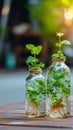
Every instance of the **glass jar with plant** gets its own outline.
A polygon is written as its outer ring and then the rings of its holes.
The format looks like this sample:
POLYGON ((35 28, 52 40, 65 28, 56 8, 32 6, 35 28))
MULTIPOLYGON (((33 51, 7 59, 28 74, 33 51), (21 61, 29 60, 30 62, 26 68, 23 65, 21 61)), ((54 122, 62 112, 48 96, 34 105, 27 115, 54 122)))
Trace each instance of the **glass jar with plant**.
POLYGON ((65 64, 66 57, 64 55, 62 51, 62 45, 69 45, 70 43, 69 41, 65 40, 61 40, 61 38, 63 35, 63 33, 57 33, 58 38, 59 36, 59 42, 55 44, 57 45, 56 46, 58 47, 58 49, 57 53, 52 55, 52 63, 50 67, 48 67, 47 74, 47 81, 46 79, 47 83, 47 107, 46 111, 48 115, 52 118, 60 118, 69 117, 70 115, 70 85, 71 87, 70 82, 70 71, 69 67, 65 64))
POLYGON ((45 116, 46 110, 45 99, 46 101, 46 88, 44 76, 42 74, 42 69, 40 69, 44 67, 44 64, 41 62, 39 60, 36 56, 37 55, 41 52, 42 48, 42 46, 36 46, 32 44, 27 44, 26 47, 31 53, 34 56, 29 56, 26 61, 27 64, 29 69, 29 75, 26 79, 26 114, 28 117, 32 117, 45 116))

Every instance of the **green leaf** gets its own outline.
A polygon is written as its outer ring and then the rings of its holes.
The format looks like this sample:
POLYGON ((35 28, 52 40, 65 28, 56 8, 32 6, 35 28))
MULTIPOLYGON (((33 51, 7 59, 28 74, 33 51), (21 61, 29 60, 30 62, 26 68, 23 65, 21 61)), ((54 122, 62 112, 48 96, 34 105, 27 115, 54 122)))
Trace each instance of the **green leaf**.
POLYGON ((64 77, 64 73, 58 72, 54 72, 53 77, 54 79, 58 80, 64 77))
POLYGON ((31 54, 35 54, 35 46, 32 44, 28 44, 27 43, 26 48, 31 51, 31 54))
POLYGON ((36 47, 35 48, 35 54, 37 55, 41 52, 42 48, 42 46, 38 46, 36 47))
POLYGON ((59 57, 63 57, 64 56, 62 51, 57 51, 57 53, 59 57))
POLYGON ((53 53, 52 58, 57 57, 58 57, 58 54, 54 54, 53 53))
POLYGON ((56 53, 58 54, 54 54, 53 53, 52 58, 57 58, 64 57, 63 53, 56 53))
POLYGON ((33 44, 26 44, 26 48, 29 50, 33 50, 31 49, 35 47, 34 46, 33 44))
POLYGON ((37 47, 32 44, 28 44, 27 43, 26 48, 31 51, 31 54, 37 55, 41 52, 42 48, 42 46, 37 46, 37 47))
POLYGON ((41 68, 44 68, 45 64, 44 66, 44 63, 40 62, 39 65, 41 68))
POLYGON ((67 40, 62 40, 61 42, 62 46, 63 44, 68 45, 72 45, 70 44, 72 43, 67 40))
POLYGON ((56 44, 57 47, 61 47, 63 45, 59 42, 57 43, 56 44))
POLYGON ((32 56, 29 56, 26 61, 27 64, 37 63, 39 60, 36 58, 32 56))

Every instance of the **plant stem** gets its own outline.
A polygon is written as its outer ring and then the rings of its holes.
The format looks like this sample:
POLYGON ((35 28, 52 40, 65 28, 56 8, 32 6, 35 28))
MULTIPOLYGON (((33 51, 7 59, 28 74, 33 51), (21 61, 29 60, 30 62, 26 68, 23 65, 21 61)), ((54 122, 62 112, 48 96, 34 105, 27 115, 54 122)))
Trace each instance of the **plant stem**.
MULTIPOLYGON (((59 44, 61 41, 61 36, 59 36, 59 44)), ((59 50, 60 52, 61 50, 61 45, 60 43, 59 50)))
POLYGON ((59 43, 61 40, 61 36, 59 36, 59 43))
MULTIPOLYGON (((36 65, 36 61, 34 64, 34 68, 36 65)), ((36 57, 36 55, 34 54, 35 59, 36 57)))

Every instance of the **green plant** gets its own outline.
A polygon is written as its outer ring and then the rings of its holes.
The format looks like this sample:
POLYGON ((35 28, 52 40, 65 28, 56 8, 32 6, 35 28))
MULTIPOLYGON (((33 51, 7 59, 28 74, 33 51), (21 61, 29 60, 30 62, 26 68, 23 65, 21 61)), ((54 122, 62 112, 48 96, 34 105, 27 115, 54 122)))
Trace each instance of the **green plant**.
POLYGON ((51 100, 50 111, 49 113, 53 113, 53 117, 55 112, 56 114, 56 116, 59 117, 67 117, 69 114, 67 108, 68 106, 66 101, 67 101, 70 95, 70 72, 69 68, 65 65, 64 60, 65 62, 65 57, 62 50, 62 46, 65 45, 70 45, 71 43, 69 41, 65 40, 61 40, 61 37, 65 34, 61 33, 57 33, 57 35, 59 38, 59 40, 57 44, 56 42, 56 47, 58 47, 57 53, 52 55, 52 58, 54 62, 52 64, 49 68, 48 70, 47 79, 47 92, 51 100))
POLYGON ((59 58, 60 57, 64 57, 63 51, 62 50, 62 46, 65 45, 70 45, 71 43, 67 40, 61 40, 61 37, 65 34, 60 32, 58 34, 57 32, 57 37, 58 35, 59 39, 58 43, 54 44, 58 47, 58 49, 57 53, 52 55, 53 59, 55 57, 59 58))
POLYGON ((39 69, 44 67, 44 63, 40 62, 38 58, 36 56, 41 52, 42 48, 42 46, 36 46, 32 44, 27 44, 26 47, 31 53, 33 56, 29 56, 26 61, 27 65, 28 65, 29 69, 39 69))
POLYGON ((50 113, 54 112, 54 111, 58 112, 56 113, 59 114, 59 112, 63 114, 60 115, 66 116, 68 115, 63 115, 67 113, 68 114, 66 110, 66 105, 65 101, 70 95, 70 79, 68 79, 69 73, 63 72, 55 71, 53 72, 49 72, 49 77, 47 82, 48 86, 48 87, 47 91, 50 97, 51 101, 52 105, 51 103, 50 109, 50 113), (63 109, 64 112, 62 112, 63 109))
POLYGON ((50 87, 49 85, 48 89, 48 94, 52 95, 51 96, 52 102, 52 106, 56 106, 60 99, 64 99, 70 95, 70 80, 65 79, 64 84, 63 82, 64 78, 66 78, 69 74, 70 73, 62 72, 55 71, 53 72, 49 72, 50 77, 47 82, 48 82, 48 84, 52 86, 50 87), (60 96, 59 94, 60 92, 60 96))
POLYGON ((37 117, 39 115, 41 110, 42 105, 42 101, 44 103, 46 99, 46 86, 43 78, 39 75, 33 75, 32 81, 31 78, 28 82, 27 80, 26 87, 26 92, 27 98, 28 106, 32 107, 32 110, 34 110, 34 113, 37 117), (39 108, 40 106, 40 110, 39 108))
MULTIPOLYGON (((26 84, 26 88, 27 102, 29 107, 27 108, 30 109, 31 107, 33 112, 30 112, 37 116, 41 115, 42 100, 44 104, 45 100, 46 94, 46 87, 44 77, 40 74, 42 73, 34 74, 36 73, 32 73, 27 77, 26 82, 27 80, 26 84), (39 109, 40 106, 40 111, 39 109)), ((31 52, 32 56, 29 56, 26 61, 27 64, 29 68, 29 70, 32 70, 32 72, 37 72, 35 71, 44 67, 44 64, 42 62, 41 63, 37 57, 41 51, 42 50, 42 46, 36 46, 32 44, 28 44, 27 43, 26 48, 31 52)), ((30 111, 32 110, 27 110, 30 111)))
POLYGON ((32 83, 28 89, 27 87, 27 92, 28 98, 32 104, 33 102, 37 108, 41 103, 42 97, 43 94, 44 96, 43 97, 43 101, 45 99, 46 95, 45 96, 46 92, 45 84, 42 80, 38 80, 36 78, 34 83, 33 81, 33 85, 32 83), (37 92, 36 90, 37 87, 37 92), (35 86, 36 86, 36 87, 35 88, 35 86), (43 87, 42 88, 42 86, 43 86, 43 87), (38 99, 38 97, 39 97, 39 98, 38 99))

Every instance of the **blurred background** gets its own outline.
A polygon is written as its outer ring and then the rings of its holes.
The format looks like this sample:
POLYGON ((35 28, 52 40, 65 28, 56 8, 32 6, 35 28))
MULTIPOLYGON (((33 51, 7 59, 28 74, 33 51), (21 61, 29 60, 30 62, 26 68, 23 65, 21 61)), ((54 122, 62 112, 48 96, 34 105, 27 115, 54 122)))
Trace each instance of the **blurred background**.
POLYGON ((70 67, 71 71, 71 95, 73 95, 73 83, 72 79, 73 75, 73 0, 51 0, 53 1, 47 0, 0 0, 0 105, 2 105, 19 102, 25 100, 25 80, 28 74, 28 69, 25 62, 30 53, 26 49, 25 45, 29 43, 36 45, 42 45, 43 47, 42 51, 39 56, 40 60, 45 63, 45 70, 44 68, 43 73, 45 76, 47 67, 51 64, 51 55, 56 52, 55 44, 57 40, 58 40, 56 36, 56 32, 61 32, 65 33, 63 39, 67 39, 68 40, 72 43, 71 46, 63 46, 63 51, 67 58, 66 60, 66 64, 70 67))

